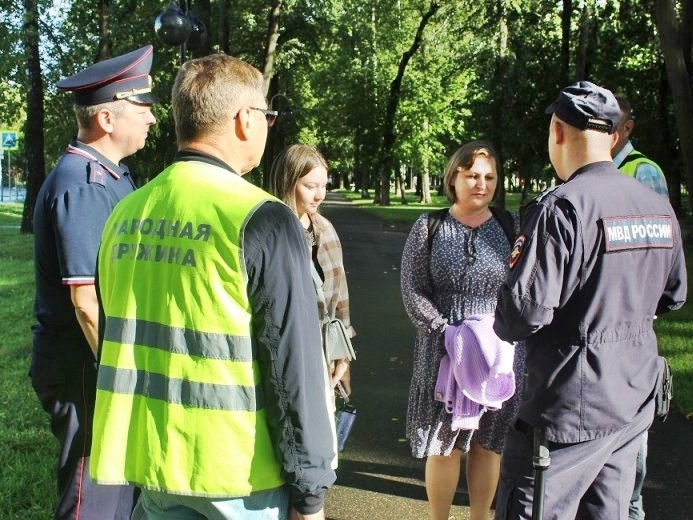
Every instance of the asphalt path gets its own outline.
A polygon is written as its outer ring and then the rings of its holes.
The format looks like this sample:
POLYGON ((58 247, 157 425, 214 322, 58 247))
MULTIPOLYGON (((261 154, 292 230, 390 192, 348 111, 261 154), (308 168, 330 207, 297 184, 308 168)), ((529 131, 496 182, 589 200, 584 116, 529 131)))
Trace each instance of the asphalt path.
MULTIPOLYGON (((423 461, 411 457, 408 442, 404 437, 409 382, 411 377, 414 330, 403 308, 399 284, 401 253, 409 229, 392 225, 355 208, 337 195, 329 194, 321 211, 334 225, 341 239, 349 285, 352 322, 357 332, 354 342, 357 353, 352 376, 353 403, 357 408, 357 417, 345 450, 340 456, 337 482, 327 494, 326 507, 327 518, 331 520, 422 520, 428 518, 425 488, 423 461)), ((687 520, 693 517, 693 422, 674 412, 666 422, 655 424, 650 434, 647 478, 644 493, 645 508, 648 520, 687 520)), ((461 478, 451 514, 455 520, 469 518, 465 478, 461 478)))

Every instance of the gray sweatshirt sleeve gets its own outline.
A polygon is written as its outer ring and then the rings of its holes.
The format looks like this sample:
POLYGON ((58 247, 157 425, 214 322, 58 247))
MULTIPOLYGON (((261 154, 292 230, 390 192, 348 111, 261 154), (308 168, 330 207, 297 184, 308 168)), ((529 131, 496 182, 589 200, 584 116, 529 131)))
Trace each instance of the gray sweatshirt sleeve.
POLYGON ((323 505, 325 492, 337 478, 330 464, 335 455, 330 421, 334 420, 326 404, 324 379, 320 373, 325 370, 322 352, 316 297, 309 268, 309 258, 303 230, 295 216, 285 205, 275 202, 266 202, 257 209, 246 225, 243 242, 248 281, 248 291, 253 317, 253 338, 256 344, 269 426, 282 470, 290 489, 292 505, 302 514, 319 512, 323 505))

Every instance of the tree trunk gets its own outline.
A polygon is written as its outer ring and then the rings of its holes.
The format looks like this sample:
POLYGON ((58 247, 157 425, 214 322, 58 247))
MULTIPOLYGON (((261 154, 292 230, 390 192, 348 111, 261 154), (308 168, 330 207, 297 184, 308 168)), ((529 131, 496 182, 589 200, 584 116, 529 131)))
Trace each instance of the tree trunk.
POLYGON ((521 177, 522 188, 521 189, 521 194, 520 205, 523 206, 527 202, 529 198, 529 194, 531 186, 531 180, 526 177, 521 177))
POLYGON ((218 30, 219 49, 226 54, 231 54, 230 50, 229 39, 230 0, 220 0, 218 3, 219 7, 218 30))
POLYGON ((575 80, 584 80, 588 78, 590 66, 590 49, 595 27, 594 14, 593 7, 590 2, 586 2, 583 8, 580 25, 580 30, 576 60, 575 80))
POLYGON ((669 85, 666 74, 666 66, 662 60, 659 67, 658 101, 657 105, 658 119, 660 121, 661 135, 656 136, 659 145, 660 155, 657 162, 660 165, 667 180, 669 197, 670 202, 675 211, 678 216, 682 216, 681 191, 681 171, 675 159, 677 154, 675 143, 676 141, 674 129, 668 124, 669 118, 669 108, 671 104, 671 98, 669 85))
POLYGON ((383 201, 381 187, 383 175, 382 176, 382 171, 378 171, 377 175, 375 176, 374 189, 374 194, 373 203, 383 205, 389 205, 389 182, 387 189, 387 204, 382 204, 382 199, 383 201))
MULTIPOLYGON (((424 144, 425 149, 422 155, 422 163, 421 184, 420 188, 421 192, 421 202, 424 204, 430 204, 432 203, 430 188, 430 151, 428 143, 426 142, 424 144)), ((429 122, 428 115, 425 113, 423 124, 424 133, 427 142, 429 137, 429 122)))
POLYGON ((400 165, 398 178, 399 180, 399 186, 401 199, 401 203, 404 205, 408 204, 406 197, 406 165, 400 165))
POLYGON ((681 171, 688 190, 689 202, 693 208, 693 86, 690 81, 693 71, 687 68, 686 56, 690 59, 691 48, 690 27, 683 27, 683 23, 690 20, 690 1, 684 3, 685 8, 680 23, 675 14, 675 0, 657 0, 655 14, 657 30, 663 51, 667 72, 668 79, 674 103, 678 134, 680 144, 679 149, 681 160, 681 171), (682 37, 688 37, 689 41, 684 41, 682 37))
POLYGON ((263 76, 264 78, 263 91, 266 97, 269 91, 270 82, 274 73, 274 62, 278 38, 279 38, 279 20, 282 4, 281 0, 272 0, 270 7, 267 38, 265 48, 265 60, 263 68, 263 76))
POLYGON ((359 136, 355 134, 354 141, 356 144, 354 148, 354 191, 360 193, 362 199, 369 199, 369 194, 368 190, 370 182, 370 176, 367 172, 364 164, 363 153, 363 145, 359 141, 359 136))
POLYGON ((395 134, 394 123, 400 96, 402 80, 408 63, 420 46, 424 29, 432 17, 441 6, 437 2, 431 2, 429 9, 423 16, 418 27, 414 40, 410 48, 402 56, 396 77, 391 83, 383 134, 383 142, 382 159, 379 174, 380 178, 379 197, 375 195, 381 205, 389 205, 390 201, 389 193, 390 189, 389 175, 392 169, 393 159, 393 149, 395 141, 395 134))
POLYGON ((23 212, 20 233, 33 233, 33 212, 39 191, 45 177, 44 142, 44 119, 43 86, 39 49, 39 13, 37 0, 24 0, 23 44, 26 50, 27 68, 29 88, 27 94, 27 115, 24 134, 27 171, 27 192, 23 212))
POLYGON ((429 163, 427 158, 424 158, 424 164, 422 168, 421 177, 421 202, 424 204, 431 204, 432 200, 431 198, 430 185, 430 176, 429 163))
POLYGON ((207 31, 207 37, 202 42, 200 46, 194 50, 194 56, 199 57, 208 56, 211 52, 211 39, 209 33, 209 29, 211 26, 211 5, 210 0, 196 0, 194 4, 194 13, 204 25, 207 31))
POLYGON ((494 82, 496 86, 496 97, 492 109, 493 126, 492 131, 492 143, 497 153, 499 164, 496 165, 498 180, 494 201, 498 206, 505 207, 505 178, 503 166, 503 120, 506 114, 506 94, 505 84, 508 47, 508 26, 504 2, 496 0, 496 14, 498 21, 498 44, 494 72, 494 82))
POLYGON ((99 28, 99 38, 98 53, 96 61, 101 61, 111 57, 110 30, 110 12, 111 0, 99 0, 98 6, 99 28))
POLYGON ((560 83, 559 87, 562 88, 570 83, 569 73, 570 67, 570 50, 571 32, 572 6, 572 0, 563 0, 562 21, 561 59, 560 60, 560 83))

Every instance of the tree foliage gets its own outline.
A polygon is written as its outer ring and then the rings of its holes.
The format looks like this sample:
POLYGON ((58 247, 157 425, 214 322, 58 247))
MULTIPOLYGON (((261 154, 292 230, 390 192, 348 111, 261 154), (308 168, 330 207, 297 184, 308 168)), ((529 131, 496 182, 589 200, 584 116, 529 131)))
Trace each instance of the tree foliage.
MULTIPOLYGON (((353 186, 364 195, 380 181, 387 194, 390 182, 416 184, 424 201, 428 200, 428 187, 438 185, 448 156, 464 142, 481 138, 491 140, 501 155, 505 189, 530 191, 538 189, 553 181, 546 150, 547 118, 542 111, 564 84, 586 78, 628 95, 638 116, 634 139, 636 146, 662 165, 669 180, 672 202, 681 210, 681 189, 690 193, 691 159, 685 153, 693 148, 687 136, 685 95, 690 95, 691 59, 691 2, 668 0, 577 0, 553 2, 538 0, 440 0, 440 8, 430 19, 404 69, 400 70, 403 56, 410 50, 424 13, 431 7, 431 0, 270 0, 194 0, 183 3, 207 24, 209 39, 203 48, 185 53, 187 57, 222 51, 241 57, 265 72, 269 99, 283 115, 270 133, 265 163, 250 178, 265 186, 272 157, 282 147, 297 140, 320 147, 330 163, 333 185, 353 186), (665 42, 662 18, 655 13, 672 13, 675 35, 665 42)), ((40 60, 43 91, 46 170, 52 166, 75 131, 70 96, 55 90, 56 81, 107 55, 121 54, 149 43, 155 44, 154 89, 161 102, 154 110, 158 120, 145 149, 126 160, 134 172, 144 179, 154 176, 174 157, 175 139, 170 113, 170 89, 181 58, 181 49, 159 43, 153 31, 153 20, 168 2, 147 0, 104 0, 89 2, 34 0, 39 13, 40 60)), ((19 123, 31 110, 26 39, 23 33, 24 5, 17 0, 0 0, 0 49, 5 57, 0 64, 3 87, 0 97, 3 124, 19 123)))

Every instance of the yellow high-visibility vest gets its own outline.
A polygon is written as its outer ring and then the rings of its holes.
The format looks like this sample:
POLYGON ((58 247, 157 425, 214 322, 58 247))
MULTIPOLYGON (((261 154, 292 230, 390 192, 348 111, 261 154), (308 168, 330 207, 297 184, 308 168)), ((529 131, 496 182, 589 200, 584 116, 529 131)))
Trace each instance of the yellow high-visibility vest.
POLYGON ((649 164, 661 172, 661 168, 654 162, 636 150, 632 150, 624 159, 618 168, 621 172, 631 177, 635 177, 636 171, 639 166, 644 163, 649 164))
POLYGON ((178 161, 116 206, 105 227, 99 259, 99 283, 106 320, 98 377, 90 471, 93 479, 104 484, 130 483, 144 488, 185 495, 216 497, 243 496, 285 484, 269 432, 254 342, 251 338, 251 310, 248 298, 242 239, 247 220, 261 204, 275 198, 227 170, 207 163, 178 161))

